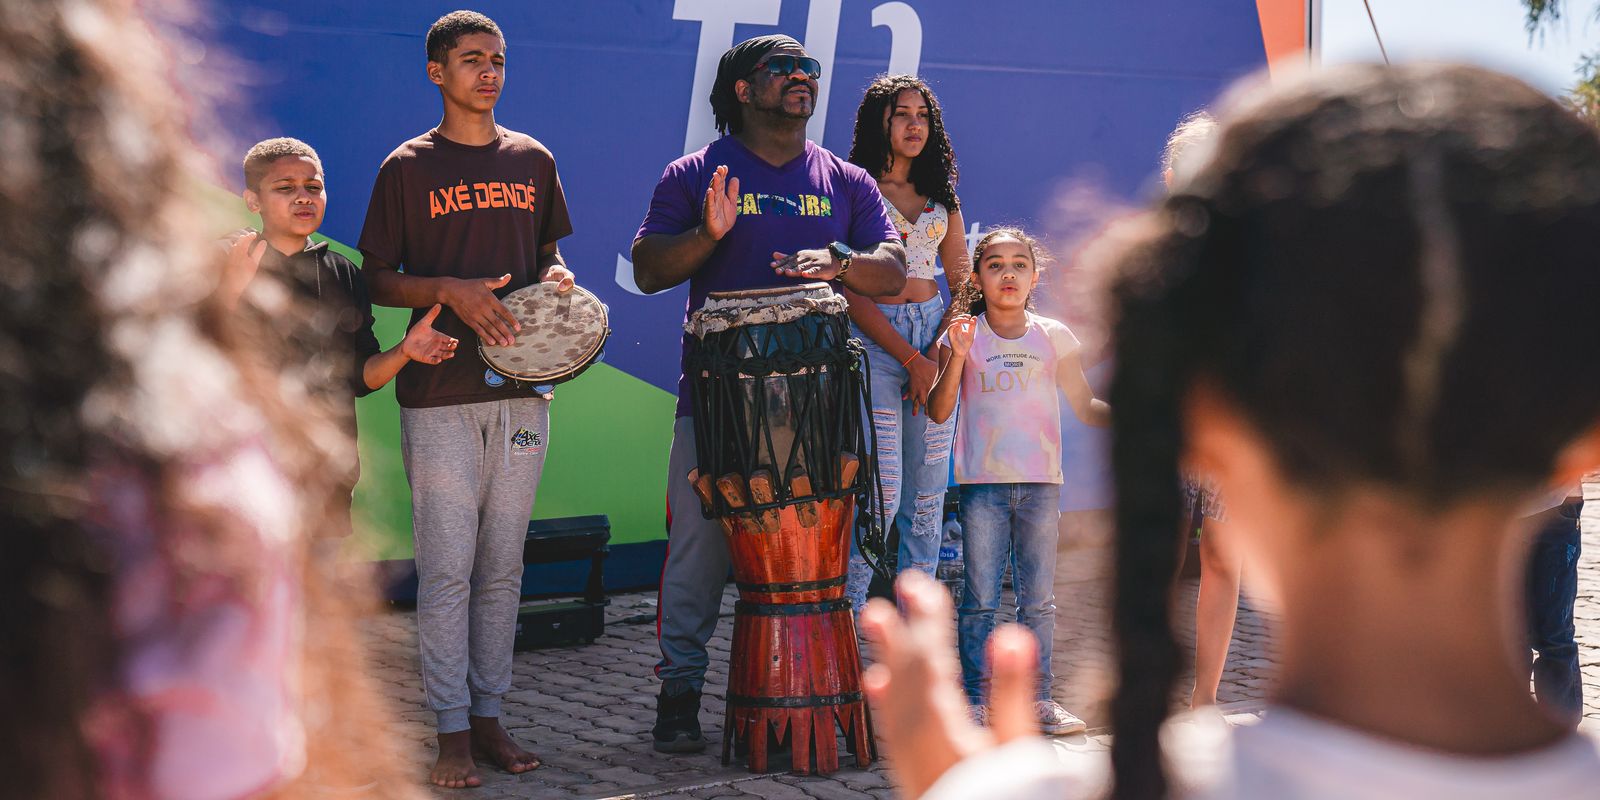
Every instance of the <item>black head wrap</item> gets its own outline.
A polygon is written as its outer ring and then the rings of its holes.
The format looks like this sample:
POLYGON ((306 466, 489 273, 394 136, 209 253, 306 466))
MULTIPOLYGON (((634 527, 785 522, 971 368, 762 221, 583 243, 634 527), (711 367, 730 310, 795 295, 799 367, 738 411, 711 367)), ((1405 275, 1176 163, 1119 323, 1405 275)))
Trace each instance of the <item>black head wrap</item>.
POLYGON ((717 129, 721 134, 738 133, 743 124, 738 101, 734 91, 734 83, 746 76, 772 51, 784 46, 802 47, 799 41, 788 35, 776 34, 751 38, 735 45, 724 53, 720 59, 710 98, 717 129))

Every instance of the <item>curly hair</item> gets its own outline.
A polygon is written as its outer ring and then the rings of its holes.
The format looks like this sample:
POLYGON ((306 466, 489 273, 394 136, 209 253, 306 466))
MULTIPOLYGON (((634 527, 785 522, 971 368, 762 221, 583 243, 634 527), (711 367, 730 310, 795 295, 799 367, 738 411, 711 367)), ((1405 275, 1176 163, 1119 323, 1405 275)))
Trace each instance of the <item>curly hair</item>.
POLYGON ((880 75, 867 87, 857 111, 852 144, 847 160, 863 168, 877 180, 890 168, 893 158, 885 115, 903 91, 917 90, 929 108, 929 133, 924 148, 913 161, 910 170, 910 178, 917 192, 944 205, 949 212, 959 211, 959 200, 954 189, 960 175, 955 155, 943 123, 941 107, 936 96, 924 81, 912 74, 880 75))
MULTIPOLYGON (((192 190, 214 171, 187 134, 213 120, 208 97, 175 89, 164 28, 118 0, 86 0, 69 6, 48 0, 1 3, 0 122, 12 142, 0 169, 0 406, 0 640, 8 643, 0 664, 0 770, 28 776, 27 795, 61 800, 153 795, 151 765, 177 743, 157 739, 160 717, 130 688, 128 670, 149 636, 184 640, 171 656, 189 659, 215 626, 184 593, 199 585, 255 608, 267 584, 257 560, 268 536, 223 500, 197 488, 194 474, 219 463, 238 468, 241 450, 264 454, 276 483, 294 495, 281 512, 284 539, 274 539, 295 598, 286 628, 297 632, 285 681, 298 687, 292 701, 304 728, 307 771, 324 784, 360 785, 376 778, 381 796, 416 797, 407 779, 369 768, 394 757, 388 737, 370 735, 387 723, 364 662, 355 608, 368 594, 334 576, 335 559, 313 557, 308 532, 323 529, 340 507, 325 470, 355 453, 320 402, 307 402, 307 354, 286 350, 271 329, 301 329, 311 315, 291 300, 253 313, 274 320, 249 328, 213 294, 221 272, 216 245, 204 229, 209 211, 192 190), (162 576, 156 597, 140 598, 149 624, 130 632, 123 598, 132 572, 162 576)), ((278 796, 305 796, 311 789, 284 777, 278 796)), ((179 18, 179 3, 161 8, 179 18)))
MULTIPOLYGON (((986 305, 978 279, 981 260, 986 249, 996 240, 1008 238, 1022 243, 1028 247, 1036 273, 1042 276, 1046 266, 1052 261, 1052 255, 1039 240, 1018 227, 1010 226, 992 227, 982 235, 974 247, 971 261, 972 267, 965 281, 956 288, 952 301, 952 313, 976 316, 986 312, 986 305)), ((1026 301, 1028 309, 1034 308, 1034 298, 1031 291, 1026 301)))
POLYGON ((260 182, 274 163, 283 157, 304 157, 310 159, 316 166, 319 172, 323 169, 318 153, 308 144, 292 137, 278 137, 261 141, 248 150, 242 162, 246 189, 258 190, 260 182))
POLYGON ((1201 378, 1216 386, 1263 437, 1287 483, 1331 502, 1351 487, 1378 485, 1435 510, 1471 497, 1516 497, 1540 487, 1560 449, 1600 418, 1600 328, 1593 323, 1600 292, 1594 269, 1594 232, 1600 229, 1600 133, 1527 84, 1482 69, 1447 65, 1347 65, 1267 86, 1252 80, 1229 95, 1211 156, 1184 187, 1129 224, 1135 233, 1118 257, 1112 291, 1115 372, 1110 392, 1116 535, 1113 628, 1118 654, 1118 687, 1111 703, 1114 798, 1153 800, 1170 792, 1158 738, 1182 659, 1172 631, 1171 592, 1178 561, 1183 396, 1201 378))
POLYGON ((497 23, 485 15, 471 10, 459 10, 443 15, 430 26, 425 39, 425 47, 428 61, 444 64, 448 57, 449 51, 456 46, 462 36, 480 33, 492 34, 504 40, 504 36, 497 23))
POLYGON ((1171 173, 1174 185, 1181 185, 1196 169, 1193 148, 1209 143, 1216 128, 1216 121, 1207 110, 1199 109, 1184 117, 1169 136, 1165 144, 1161 164, 1163 171, 1171 173))

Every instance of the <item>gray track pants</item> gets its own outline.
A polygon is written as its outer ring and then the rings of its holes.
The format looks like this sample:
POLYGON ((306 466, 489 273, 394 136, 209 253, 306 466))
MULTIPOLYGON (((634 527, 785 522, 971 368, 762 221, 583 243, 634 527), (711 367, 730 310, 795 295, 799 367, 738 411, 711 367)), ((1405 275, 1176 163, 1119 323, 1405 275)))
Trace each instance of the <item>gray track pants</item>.
POLYGON ((721 523, 702 517, 702 506, 685 476, 697 463, 692 417, 676 419, 669 459, 668 498, 671 515, 667 555, 659 595, 661 661, 656 668, 660 679, 687 679, 698 690, 703 686, 708 660, 706 645, 717 624, 721 598, 731 561, 721 523))
POLYGON ((509 689, 516 618, 519 605, 524 541, 549 439, 549 401, 535 398, 506 400, 433 408, 401 409, 402 447, 407 477, 411 487, 415 552, 418 580, 417 620, 423 681, 429 706, 436 714, 440 734, 469 729, 468 716, 499 717, 501 696, 509 689))

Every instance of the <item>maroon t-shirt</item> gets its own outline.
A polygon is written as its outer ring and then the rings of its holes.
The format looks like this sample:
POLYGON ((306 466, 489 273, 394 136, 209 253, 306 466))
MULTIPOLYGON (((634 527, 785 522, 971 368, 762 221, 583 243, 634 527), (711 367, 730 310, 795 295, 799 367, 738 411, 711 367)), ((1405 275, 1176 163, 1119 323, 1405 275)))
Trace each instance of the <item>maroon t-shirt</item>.
MULTIPOLYGON (((358 246, 364 255, 398 267, 413 276, 494 279, 509 272, 512 280, 495 294, 502 297, 537 280, 539 249, 572 233, 561 183, 552 154, 534 138, 501 127, 496 141, 478 147, 450 141, 435 130, 401 144, 384 160, 377 177, 358 246)), ((477 335, 446 306, 433 327, 462 341, 455 357, 436 366, 410 361, 396 378, 396 398, 402 407, 424 408, 536 396, 533 386, 505 379, 490 370, 477 352, 477 335)), ((415 309, 412 325, 427 311, 415 309)), ((526 325, 519 336, 531 335, 526 325)))

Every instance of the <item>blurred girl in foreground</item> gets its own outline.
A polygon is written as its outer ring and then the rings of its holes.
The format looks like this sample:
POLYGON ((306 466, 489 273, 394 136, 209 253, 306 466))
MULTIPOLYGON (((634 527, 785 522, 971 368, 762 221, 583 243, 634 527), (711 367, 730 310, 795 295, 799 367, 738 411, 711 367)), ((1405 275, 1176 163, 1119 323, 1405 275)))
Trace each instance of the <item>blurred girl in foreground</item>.
POLYGON ((152 25, 121 2, 20 0, 0 5, 0 242, 0 568, 0 704, 0 766, 22 796, 49 798, 229 798, 266 795, 303 797, 318 789, 385 797, 409 797, 412 780, 385 743, 394 740, 364 671, 362 640, 352 623, 364 593, 332 585, 332 559, 308 559, 308 533, 322 528, 337 505, 326 472, 353 457, 353 446, 304 387, 315 370, 289 333, 303 321, 287 290, 257 292, 270 307, 239 309, 260 328, 224 315, 216 295, 221 263, 194 195, 208 171, 198 160, 185 125, 208 118, 205 101, 172 85, 174 65, 152 25))
POLYGON ((881 602, 863 617, 883 659, 865 681, 901 787, 911 796, 1013 798, 1117 797, 1474 798, 1591 796, 1600 779, 1597 745, 1546 714, 1529 695, 1526 635, 1520 603, 1529 532, 1518 520, 1531 496, 1572 483, 1600 462, 1600 269, 1593 240, 1600 227, 1600 134, 1520 81, 1468 66, 1351 66, 1237 91, 1224 106, 1212 159, 1148 213, 1122 230, 1112 289, 1116 374, 1110 394, 1118 540, 1113 621, 1120 659, 1110 766, 1086 753, 1059 758, 1030 732, 1033 642, 1017 628, 992 637, 993 691, 989 731, 968 724, 956 686, 947 597, 917 575, 901 579, 906 621, 881 602), (1229 505, 1230 537, 1248 564, 1244 579, 1282 615, 1275 634, 1281 666, 1261 723, 1231 731, 1213 711, 1165 726, 1180 665, 1171 619, 1182 462, 1212 477, 1229 505))

